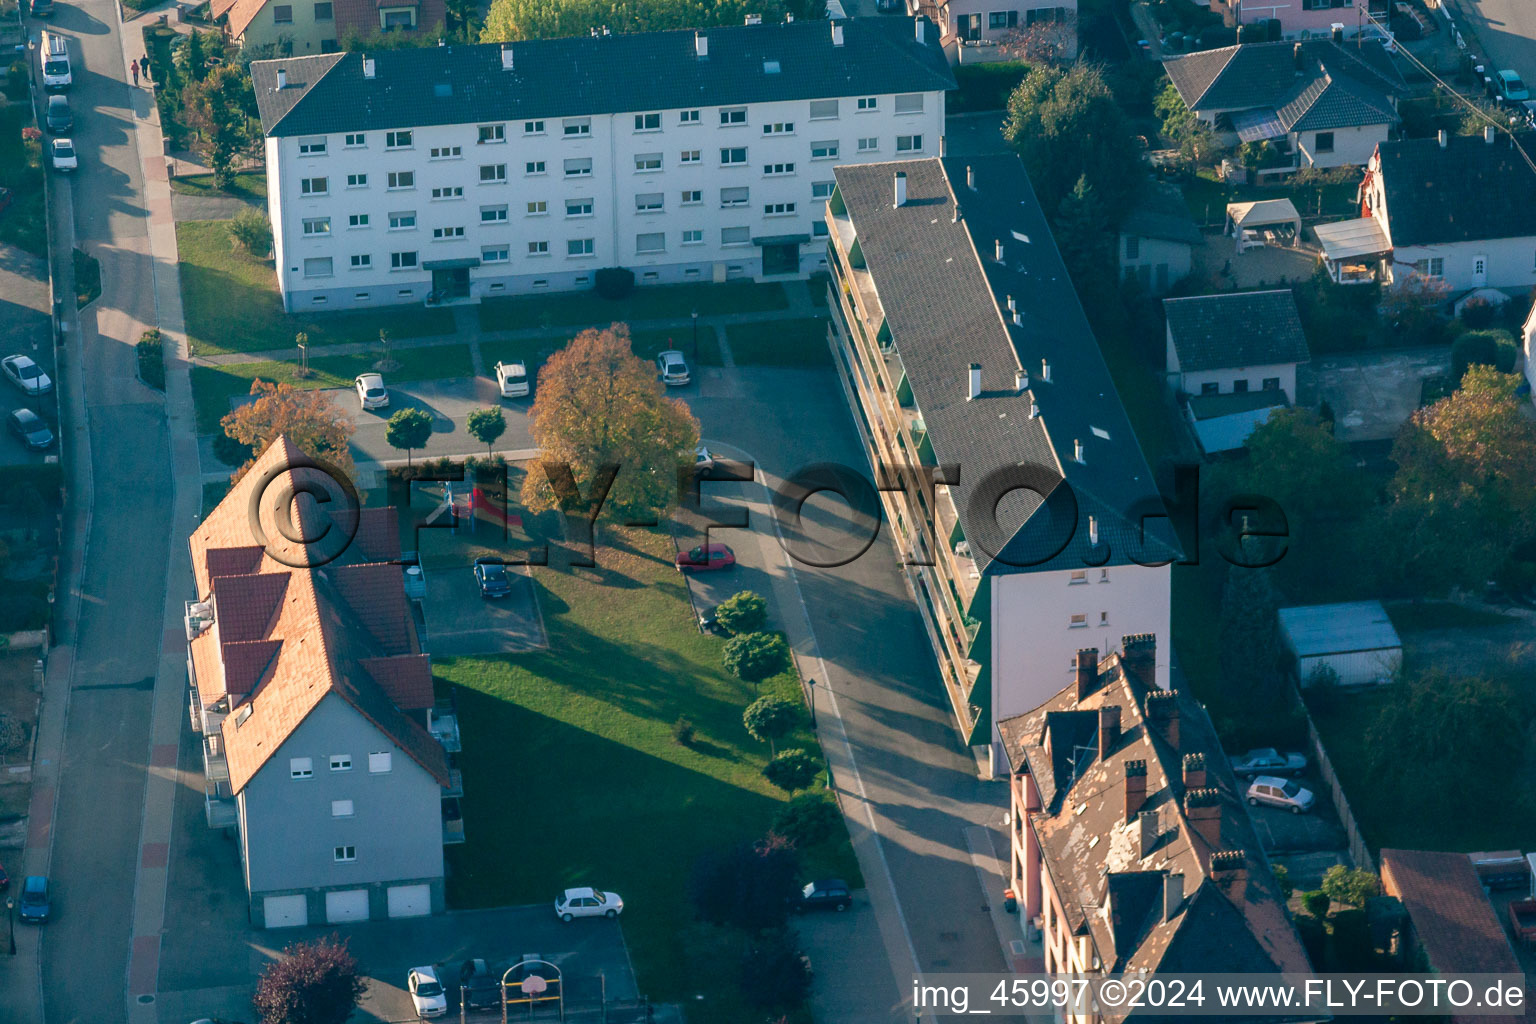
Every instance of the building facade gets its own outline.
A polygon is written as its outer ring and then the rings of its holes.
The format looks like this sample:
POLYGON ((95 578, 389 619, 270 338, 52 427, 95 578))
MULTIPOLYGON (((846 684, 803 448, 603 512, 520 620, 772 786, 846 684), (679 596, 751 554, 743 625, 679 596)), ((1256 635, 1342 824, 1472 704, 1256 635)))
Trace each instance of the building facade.
POLYGON ((1028 59, 1025 55, 1070 60, 1076 56, 1078 45, 1078 17, 1076 0, 907 0, 909 13, 931 19, 941 28, 945 49, 958 64, 1005 59, 1028 59))
MULTIPOLYGON (((831 343, 896 542, 904 560, 962 738, 998 764, 994 720, 1035 707, 1070 677, 1075 651, 1093 636, 1110 646, 1112 630, 1142 622, 1168 641, 1170 566, 1177 544, 1159 531, 1163 507, 1021 165, 1013 156, 887 163, 840 168, 828 213, 831 239, 831 343)), ((1156 674, 1167 685, 1166 659, 1156 674)))
POLYGON ((1390 14, 1390 0, 1210 0, 1210 10, 1221 15, 1228 26, 1265 24, 1271 21, 1278 21, 1280 37, 1286 39, 1329 36, 1336 27, 1346 36, 1353 36, 1362 32, 1370 36, 1381 36, 1383 31, 1369 19, 1375 19, 1385 26, 1390 14))
POLYGON ((339 52, 344 41, 359 41, 394 35, 428 34, 431 39, 443 34, 446 14, 445 0, 291 0, 285 4, 270 0, 215 0, 211 8, 212 17, 221 24, 225 35, 250 53, 297 56, 339 52))
POLYGON ((933 29, 925 20, 869 19, 845 22, 805 22, 672 32, 323 56, 252 64, 266 136, 269 207, 280 288, 290 312, 590 288, 600 267, 629 267, 640 285, 804 275, 824 268, 823 209, 837 165, 939 153, 944 123, 944 92, 954 84, 933 29), (648 88, 634 89, 634 70, 643 68, 648 88))

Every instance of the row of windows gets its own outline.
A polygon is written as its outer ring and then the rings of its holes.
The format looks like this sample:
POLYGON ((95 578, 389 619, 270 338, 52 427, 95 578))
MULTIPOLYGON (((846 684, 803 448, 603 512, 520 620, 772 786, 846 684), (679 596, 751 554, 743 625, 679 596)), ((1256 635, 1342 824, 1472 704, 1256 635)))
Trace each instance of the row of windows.
MULTIPOLYGON (((832 99, 809 101, 809 121, 836 120, 841 114, 841 100, 832 99)), ((561 118, 560 133, 565 138, 589 137, 591 133, 591 117, 561 118)), ((898 94, 892 99, 896 114, 921 113, 924 109, 924 95, 920 93, 898 94)), ((506 140, 506 124, 477 125, 477 144, 503 144, 506 140)), ((643 133, 663 131, 663 115, 659 112, 634 114, 634 131, 643 133)), ((385 148, 397 150, 414 148, 414 130, 404 129, 385 132, 385 148)), ((748 122, 747 107, 720 108, 718 114, 720 126, 745 126, 748 122)), ((299 140, 300 155, 323 155, 327 150, 327 141, 323 136, 299 140)), ((779 121, 762 124, 763 135, 781 135, 795 133, 795 121, 779 121)), ((529 137, 548 135, 544 119, 522 121, 522 135, 529 137)), ((463 156, 460 145, 431 148, 431 159, 451 159, 463 156)), ((683 126, 701 124, 701 110, 679 111, 677 123, 683 126)), ((344 137, 344 148, 364 148, 367 144, 366 133, 347 133, 344 137)), ((879 110, 879 97, 862 97, 855 101, 857 112, 870 112, 879 110)), ((316 4, 317 20, 330 20, 330 3, 316 4), (321 19, 319 12, 322 7, 326 9, 326 17, 321 19)))
MULTIPOLYGON (((1276 391, 1281 389, 1281 379, 1277 377, 1262 378, 1261 385, 1263 391, 1276 391)), ((1250 381, 1245 378, 1237 378, 1232 381, 1232 393, 1247 393, 1250 389, 1250 381)), ((1213 381, 1202 382, 1201 389, 1201 395, 1212 395, 1220 393, 1220 383, 1213 381)))
MULTIPOLYGON (((290 774, 292 779, 305 779, 312 778, 314 774, 313 759, 308 757, 290 757, 290 774)), ((368 756, 369 772, 375 774, 391 772, 392 762, 392 753, 387 752, 370 752, 368 756)), ((351 754, 331 754, 329 758, 330 772, 347 772, 353 769, 351 754)))

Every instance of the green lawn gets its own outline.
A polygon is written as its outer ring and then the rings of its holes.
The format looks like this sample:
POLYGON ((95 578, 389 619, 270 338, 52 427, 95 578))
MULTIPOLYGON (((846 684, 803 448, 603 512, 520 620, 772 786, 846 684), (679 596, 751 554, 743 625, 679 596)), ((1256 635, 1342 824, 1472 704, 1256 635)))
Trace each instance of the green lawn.
MULTIPOLYGON (((744 732, 740 713, 757 693, 720 669, 721 640, 697 633, 683 580, 671 568, 672 540, 660 532, 611 530, 594 569, 542 569, 534 571, 551 647, 535 655, 434 659, 435 672, 456 686, 464 743, 466 845, 450 848, 450 900, 459 907, 544 902, 563 887, 587 884, 613 888, 625 897, 624 929, 643 994, 688 1004, 690 1021, 733 1023, 754 1019, 733 995, 733 957, 720 934, 693 921, 686 884, 694 860, 704 851, 762 836, 783 799, 760 775, 768 751, 744 732), (690 749, 675 742, 670 727, 680 715, 695 723, 698 738, 690 749)), ((807 874, 836 873, 860 885, 851 847, 843 837, 808 857, 807 874)), ((788 674, 763 685, 798 700, 799 684, 788 674)), ((815 748, 815 738, 803 727, 779 746, 815 748)))
POLYGON ((283 310, 271 264, 232 249, 224 221, 184 221, 176 224, 186 328, 195 355, 292 349, 296 333, 306 332, 313 346, 377 341, 380 328, 388 328, 393 339, 449 335, 456 331, 451 309, 399 306, 376 310, 329 313, 286 314, 283 310))
POLYGON ((173 192, 187 195, 240 198, 259 206, 265 204, 267 193, 265 171, 245 171, 236 174, 230 188, 223 190, 217 188, 212 174, 187 175, 171 179, 170 184, 173 192))
POLYGON ((1400 634, 1450 628, 1475 628, 1510 624, 1517 621, 1515 617, 1443 601, 1394 603, 1386 608, 1389 617, 1400 634))
POLYGON ((1187 204, 1197 223, 1220 226, 1224 218, 1226 203, 1291 198, 1303 219, 1321 215, 1348 216, 1355 212, 1358 183, 1334 183, 1321 186, 1322 206, 1319 214, 1317 187, 1281 184, 1269 186, 1224 183, 1216 181, 1209 170, 1202 170, 1199 176, 1181 183, 1187 204))
POLYGON ((727 328, 727 339, 735 364, 745 366, 831 366, 832 358, 827 339, 827 320, 823 318, 802 318, 733 325, 727 328))
MULTIPOLYGON (((219 429, 219 422, 230 409, 231 399, 248 394, 253 379, 287 383, 302 388, 350 388, 358 374, 372 370, 378 356, 371 352, 365 354, 321 356, 310 358, 311 377, 298 378, 296 363, 268 361, 192 367, 191 381, 199 433, 213 433, 219 429)), ((473 376, 473 368, 468 345, 439 345, 420 348, 396 348, 391 356, 401 366, 385 375, 387 383, 473 376)))
POLYGON ((577 326, 689 317, 694 310, 704 316, 734 313, 770 311, 786 308, 789 302, 782 286, 776 283, 729 282, 725 283, 638 287, 626 298, 616 301, 604 299, 591 292, 486 299, 479 307, 481 330, 489 331, 543 327, 577 326))

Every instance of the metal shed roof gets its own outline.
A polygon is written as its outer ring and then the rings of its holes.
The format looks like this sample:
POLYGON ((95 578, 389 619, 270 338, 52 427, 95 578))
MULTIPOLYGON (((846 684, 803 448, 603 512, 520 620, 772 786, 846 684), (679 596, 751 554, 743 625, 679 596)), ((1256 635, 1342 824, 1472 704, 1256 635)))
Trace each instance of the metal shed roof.
POLYGON ((1326 605, 1303 606, 1280 609, 1278 613, 1282 631, 1295 654, 1300 657, 1395 649, 1401 646, 1399 637, 1380 601, 1361 601, 1326 605))

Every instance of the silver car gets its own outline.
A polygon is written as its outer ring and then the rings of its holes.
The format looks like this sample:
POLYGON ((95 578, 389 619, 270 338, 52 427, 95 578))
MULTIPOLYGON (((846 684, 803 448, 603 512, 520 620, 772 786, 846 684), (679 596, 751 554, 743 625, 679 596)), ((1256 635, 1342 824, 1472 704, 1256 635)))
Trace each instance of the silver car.
POLYGON ((656 358, 659 379, 668 386, 679 386, 688 384, 691 379, 690 371, 683 353, 678 350, 667 350, 658 354, 656 358))
POLYGON ((1248 803, 1253 806, 1264 805, 1288 809, 1295 814, 1307 813, 1311 810, 1315 802, 1314 794, 1293 780, 1270 776, 1258 776, 1250 785, 1247 792, 1248 803))

